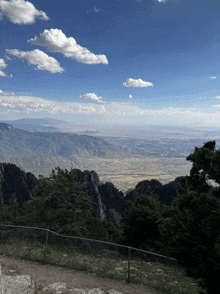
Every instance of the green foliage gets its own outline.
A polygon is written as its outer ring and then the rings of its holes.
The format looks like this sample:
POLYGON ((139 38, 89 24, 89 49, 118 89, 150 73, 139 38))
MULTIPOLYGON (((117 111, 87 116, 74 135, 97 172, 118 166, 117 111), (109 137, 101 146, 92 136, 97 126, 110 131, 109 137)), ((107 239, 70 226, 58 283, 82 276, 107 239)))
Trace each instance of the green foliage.
POLYGON ((4 202, 4 196, 2 192, 0 190, 0 221, 3 225, 4 224, 6 219, 7 219, 7 211, 8 207, 7 206, 4 202))
POLYGON ((197 278, 201 278, 203 286, 206 288, 209 294, 220 293, 220 257, 217 244, 220 234, 220 205, 212 195, 219 196, 219 191, 213 193, 213 189, 207 182, 207 180, 213 180, 219 184, 220 182, 220 152, 215 149, 215 141, 206 142, 200 149, 196 147, 194 152, 186 158, 193 162, 190 175, 181 179, 181 189, 179 189, 177 197, 172 202, 170 213, 167 217, 159 221, 159 229, 162 237, 163 237, 167 252, 177 258, 186 268, 189 274, 197 278))
POLYGON ((144 249, 148 249, 154 247, 156 243, 160 240, 160 236, 157 222, 163 215, 166 211, 166 206, 161 204, 156 195, 148 191, 146 194, 135 195, 134 201, 128 201, 125 210, 122 214, 123 236, 124 242, 130 246, 144 249))
POLYGON ((177 197, 172 203, 171 209, 169 217, 160 220, 159 225, 159 229, 164 239, 166 244, 172 246, 173 255, 185 263, 198 264, 206 259, 208 253, 213 253, 215 249, 215 244, 220 231, 219 232, 220 222, 220 208, 216 200, 212 199, 204 193, 200 193, 196 191, 190 191, 185 194, 178 195, 177 197))
POLYGON ((63 234, 69 234, 81 236, 86 236, 88 233, 85 225, 86 219, 92 215, 92 198, 83 193, 82 188, 74 175, 66 170, 65 171, 57 167, 55 172, 54 170, 49 178, 44 178, 42 175, 37 182, 37 188, 33 193, 31 199, 24 204, 24 208, 19 222, 25 225, 44 227, 50 227, 50 229, 63 234))
POLYGON ((20 215, 20 211, 18 201, 16 194, 17 193, 13 193, 12 196, 9 201, 8 206, 7 213, 8 223, 16 224, 17 220, 18 219, 20 215))
POLYGON ((2 192, 0 192, 0 223, 5 224, 17 224, 17 221, 20 216, 20 211, 18 202, 16 194, 14 192, 13 194, 9 201, 8 206, 4 201, 4 196, 2 192))
POLYGON ((37 181, 37 188, 32 193, 31 199, 24 203, 20 215, 18 212, 14 196, 10 199, 9 208, 7 208, 6 223, 11 220, 13 215, 17 224, 27 226, 49 228, 53 231, 66 235, 73 235, 110 241, 114 242, 118 240, 120 235, 120 230, 117 229, 114 224, 104 221, 102 221, 98 218, 93 216, 93 201, 92 197, 87 195, 83 190, 88 183, 84 182, 81 184, 75 174, 59 168, 55 168, 49 178, 41 176, 40 175, 37 181))
MULTIPOLYGON (((212 180, 219 184, 220 184, 220 150, 216 150, 216 141, 210 141, 205 143, 204 143, 203 147, 199 148, 195 147, 194 153, 190 154, 186 159, 192 162, 192 167, 190 173, 190 177, 187 176, 188 186, 195 190, 196 189, 204 192, 209 191, 210 187, 207 183, 207 180, 212 180)), ((215 196, 220 197, 220 191, 215 192, 215 196)))
POLYGON ((98 218, 93 216, 89 216, 91 217, 88 217, 86 223, 86 227, 88 231, 88 235, 87 236, 92 239, 101 240, 107 241, 110 242, 118 243, 120 239, 121 235, 121 230, 118 229, 112 222, 108 221, 102 221, 98 218))

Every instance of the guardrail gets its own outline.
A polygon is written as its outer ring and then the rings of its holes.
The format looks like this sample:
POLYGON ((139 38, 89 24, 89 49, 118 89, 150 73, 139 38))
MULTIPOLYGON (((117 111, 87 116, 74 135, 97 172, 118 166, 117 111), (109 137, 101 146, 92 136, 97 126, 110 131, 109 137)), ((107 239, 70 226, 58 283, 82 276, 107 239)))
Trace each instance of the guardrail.
MULTIPOLYGON (((130 276, 131 262, 132 254, 136 253, 136 255, 141 256, 142 259, 147 260, 153 260, 163 262, 168 262, 175 263, 179 262, 176 259, 168 257, 167 256, 136 248, 124 245, 114 243, 110 242, 92 239, 74 236, 63 235, 56 232, 52 231, 48 228, 40 228, 36 227, 20 226, 10 225, 0 224, 1 227, 15 228, 19 228, 23 230, 40 230, 45 232, 46 234, 44 250, 44 256, 43 261, 46 262, 47 260, 48 243, 49 239, 49 232, 53 237, 53 235, 59 237, 66 238, 79 241, 99 244, 103 244, 112 248, 118 248, 118 250, 121 254, 125 255, 126 252, 123 250, 124 248, 127 252, 127 259, 128 263, 127 270, 128 268, 127 276, 129 282, 130 280, 130 276)), ((106 251, 110 251, 112 250, 108 250, 106 251)))

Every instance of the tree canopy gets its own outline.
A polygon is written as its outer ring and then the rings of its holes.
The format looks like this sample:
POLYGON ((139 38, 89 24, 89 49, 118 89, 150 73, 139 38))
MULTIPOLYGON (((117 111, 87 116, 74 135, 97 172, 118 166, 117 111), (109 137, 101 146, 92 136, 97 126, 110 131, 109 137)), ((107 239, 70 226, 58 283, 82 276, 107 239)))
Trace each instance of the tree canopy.
POLYGON ((122 214, 122 219, 124 242, 133 247, 138 247, 144 249, 148 249, 154 247, 156 241, 160 240, 160 236, 158 228, 157 221, 162 217, 166 210, 165 206, 159 201, 157 196, 152 193, 148 191, 146 192, 135 196, 134 201, 128 201, 125 210, 122 214))
MULTIPOLYGON (((216 141, 210 141, 203 144, 203 146, 199 148, 196 146, 194 152, 189 155, 189 156, 185 159, 192 162, 192 167, 190 171, 190 176, 186 178, 188 187, 191 187, 193 190, 198 189, 204 192, 209 191, 210 187, 208 181, 211 180, 216 184, 220 185, 220 150, 216 150, 216 141)), ((214 194, 216 197, 220 197, 220 191, 215 191, 214 194)))

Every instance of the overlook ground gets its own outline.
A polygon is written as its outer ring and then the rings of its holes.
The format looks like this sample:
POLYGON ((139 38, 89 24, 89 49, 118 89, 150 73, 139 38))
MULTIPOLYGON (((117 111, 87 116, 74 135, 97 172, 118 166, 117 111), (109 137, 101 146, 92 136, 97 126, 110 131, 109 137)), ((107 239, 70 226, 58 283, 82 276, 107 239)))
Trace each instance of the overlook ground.
POLYGON ((59 282, 67 283, 67 289, 71 289, 75 288, 82 289, 86 289, 99 288, 105 291, 113 289, 122 293, 123 294, 160 294, 157 292, 140 285, 128 284, 125 282, 113 280, 106 278, 101 278, 97 277, 93 274, 83 272, 79 272, 59 267, 48 265, 42 265, 36 262, 27 261, 19 260, 12 258, 0 256, 0 262, 2 266, 2 274, 10 276, 23 275, 29 275, 34 282, 35 282, 35 286, 38 290, 37 294, 50 294, 48 292, 41 290, 51 284, 59 282), (8 271, 10 270, 16 270, 13 274, 8 271))

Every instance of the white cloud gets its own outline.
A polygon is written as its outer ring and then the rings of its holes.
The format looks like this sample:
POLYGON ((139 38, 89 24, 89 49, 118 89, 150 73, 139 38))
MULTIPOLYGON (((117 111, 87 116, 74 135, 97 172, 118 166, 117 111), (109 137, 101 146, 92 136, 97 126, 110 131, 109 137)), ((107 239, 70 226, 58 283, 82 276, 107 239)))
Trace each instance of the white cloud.
POLYGON ((25 114, 30 113, 34 114, 35 113, 60 114, 68 114, 73 115, 77 114, 96 115, 101 115, 107 113, 107 111, 103 105, 96 105, 91 103, 85 104, 78 103, 74 102, 59 102, 51 100, 47 100, 42 98, 29 96, 17 96, 13 93, 5 93, 0 89, 0 113, 21 113, 25 114))
POLYGON ((212 79, 216 79, 216 76, 211 76, 208 78, 212 79))
POLYGON ((95 7, 94 6, 94 11, 95 13, 99 13, 100 11, 100 9, 99 9, 95 7))
POLYGON ((4 77, 8 77, 7 76, 4 72, 0 70, 0 76, 4 77))
POLYGON ((100 11, 101 10, 95 7, 93 8, 95 9, 87 11, 87 14, 89 14, 89 13, 94 11, 95 13, 99 13, 100 11))
POLYGON ((6 52, 21 59, 26 59, 29 65, 37 65, 37 67, 36 69, 42 70, 46 70, 52 73, 63 72, 64 70, 60 65, 58 61, 55 59, 49 56, 45 53, 37 49, 32 51, 21 51, 17 49, 6 49, 6 52))
POLYGON ((154 0, 159 2, 162 3, 163 2, 164 3, 169 0, 154 0))
POLYGON ((135 79, 130 78, 124 83, 122 84, 126 87, 146 87, 153 86, 153 84, 149 82, 146 82, 140 79, 135 80, 135 79))
POLYGON ((166 107, 159 109, 144 108, 143 106, 133 105, 130 103, 107 103, 106 105, 102 105, 90 102, 86 103, 56 101, 30 96, 17 96, 13 93, 5 93, 0 89, 0 117, 4 116, 8 119, 13 119, 19 115, 19 118, 27 116, 36 117, 48 117, 53 116, 54 118, 61 117, 66 118, 67 116, 69 120, 85 119, 87 123, 92 121, 96 123, 98 122, 106 124, 133 124, 137 123, 144 124, 155 124, 184 126, 196 123, 200 123, 202 125, 208 125, 210 124, 219 125, 220 121, 220 112, 216 109, 208 109, 204 108, 203 110, 184 108, 166 107))
POLYGON ((132 95, 129 95, 129 98, 133 98, 132 95))
MULTIPOLYGON (((7 65, 4 60, 5 59, 0 59, 0 76, 5 77, 9 77, 1 70, 4 69, 8 66, 7 65)), ((12 75, 9 76, 12 77, 12 75)))
POLYGON ((11 57, 10 57, 7 55, 5 55, 5 58, 8 60, 12 60, 11 57))
POLYGON ((97 110, 97 108, 93 105, 81 105, 80 103, 78 113, 90 115, 93 114, 103 114, 107 113, 107 111, 103 105, 97 110))
POLYGON ((66 57, 70 57, 73 59, 77 60, 79 62, 86 64, 100 64, 98 63, 108 64, 108 61, 105 55, 96 55, 92 53, 86 48, 83 47, 76 43, 76 40, 72 37, 67 38, 65 34, 61 30, 55 29, 49 29, 51 30, 46 30, 45 29, 43 33, 40 33, 40 37, 34 36, 36 37, 29 40, 27 41, 31 43, 31 44, 40 46, 45 47, 50 51, 53 52, 61 53, 66 57))
POLYGON ((8 66, 7 65, 4 60, 5 59, 0 59, 0 69, 4 69, 8 66))
POLYGON ((216 96, 212 98, 220 99, 220 96, 216 96))
POLYGON ((8 92, 6 93, 1 90, 0 91, 0 96, 13 96, 16 95, 12 92, 10 93, 8 92))
POLYGON ((86 93, 88 94, 81 95, 80 98, 84 100, 89 100, 96 101, 101 103, 105 103, 102 101, 101 102, 102 97, 101 96, 99 97, 94 93, 86 93))
POLYGON ((37 10, 33 4, 28 1, 20 0, 12 0, 8 1, 4 0, 0 0, 0 11, 1 9, 0 15, 0 19, 4 18, 2 17, 4 16, 8 17, 11 22, 15 24, 30 24, 35 22, 35 18, 38 18, 44 20, 49 20, 49 19, 45 12, 37 10))

